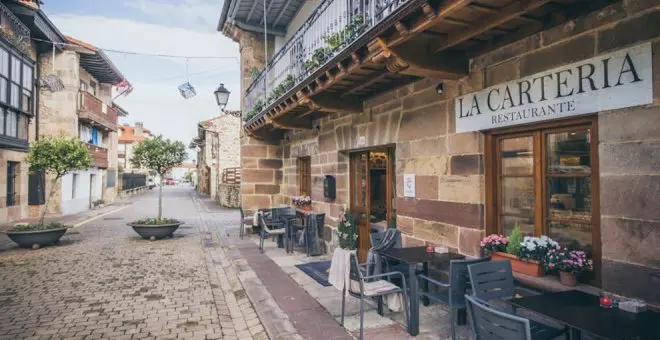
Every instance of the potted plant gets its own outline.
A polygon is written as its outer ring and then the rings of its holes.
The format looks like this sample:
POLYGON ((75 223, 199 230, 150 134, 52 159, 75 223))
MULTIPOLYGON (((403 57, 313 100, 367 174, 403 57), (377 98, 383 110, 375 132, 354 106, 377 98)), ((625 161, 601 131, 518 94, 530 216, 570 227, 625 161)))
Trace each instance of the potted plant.
POLYGON ((43 136, 38 140, 31 143, 26 160, 30 167, 30 172, 41 171, 53 176, 51 185, 38 224, 24 224, 16 225, 7 232, 8 237, 22 247, 31 247, 35 249, 45 245, 56 243, 65 233, 68 227, 58 222, 44 223, 46 211, 57 186, 61 178, 72 171, 88 169, 92 162, 92 157, 90 152, 83 142, 74 138, 43 136))
POLYGON ((523 274, 540 277, 545 275, 545 270, 541 262, 550 249, 554 249, 559 244, 545 235, 538 237, 522 236, 519 225, 516 225, 508 238, 501 235, 489 235, 482 240, 481 246, 486 256, 490 255, 492 260, 510 260, 512 265, 512 270, 523 274))
POLYGON ((558 271, 561 284, 568 286, 574 286, 577 284, 579 275, 586 271, 591 271, 593 268, 593 264, 591 260, 587 259, 586 254, 580 250, 568 250, 557 245, 556 248, 550 249, 543 259, 543 265, 548 272, 558 271))
POLYGON ((183 223, 175 219, 162 218, 162 181, 171 170, 182 163, 186 158, 186 150, 183 142, 162 138, 164 137, 160 135, 150 139, 146 139, 138 145, 134 147, 131 162, 134 167, 139 168, 146 168, 158 174, 161 182, 158 194, 158 213, 156 218, 147 218, 135 221, 128 224, 141 236, 153 240, 164 237, 171 236, 176 229, 183 223))
POLYGON ((292 200, 293 204, 302 209, 306 211, 311 211, 311 206, 312 200, 310 196, 303 195, 301 196, 296 196, 292 197, 292 200))
POLYGON ((353 250, 357 249, 357 238, 358 234, 357 230, 357 226, 354 220, 350 211, 346 210, 340 218, 338 225, 338 229, 339 247, 345 250, 353 250))

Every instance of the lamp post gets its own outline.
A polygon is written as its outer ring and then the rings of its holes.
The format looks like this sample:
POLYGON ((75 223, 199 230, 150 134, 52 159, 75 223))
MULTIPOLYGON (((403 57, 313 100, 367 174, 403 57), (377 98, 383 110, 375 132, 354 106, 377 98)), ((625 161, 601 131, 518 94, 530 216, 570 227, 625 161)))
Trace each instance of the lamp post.
POLYGON ((214 91, 215 99, 216 97, 217 104, 223 112, 227 104, 230 93, 224 86, 225 85, 221 83, 218 88, 214 91))

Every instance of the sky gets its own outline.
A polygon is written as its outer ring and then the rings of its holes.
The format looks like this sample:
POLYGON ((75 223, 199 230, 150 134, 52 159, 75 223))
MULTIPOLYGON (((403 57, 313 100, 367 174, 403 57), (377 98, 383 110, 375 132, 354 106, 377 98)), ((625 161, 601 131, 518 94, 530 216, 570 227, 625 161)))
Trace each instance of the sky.
POLYGON ((216 30, 222 6, 221 0, 46 0, 42 8, 62 33, 104 49, 174 55, 228 57, 224 59, 180 59, 129 55, 104 51, 135 89, 127 97, 120 97, 115 101, 129 112, 129 116, 120 118, 120 124, 139 122, 156 134, 162 134, 168 138, 182 141, 186 146, 197 133, 197 122, 216 116, 220 114, 213 92, 222 82, 231 93, 227 109, 238 110, 240 106, 239 63, 239 45, 216 30), (177 87, 188 80, 198 93, 194 98, 184 99, 179 93, 177 87))

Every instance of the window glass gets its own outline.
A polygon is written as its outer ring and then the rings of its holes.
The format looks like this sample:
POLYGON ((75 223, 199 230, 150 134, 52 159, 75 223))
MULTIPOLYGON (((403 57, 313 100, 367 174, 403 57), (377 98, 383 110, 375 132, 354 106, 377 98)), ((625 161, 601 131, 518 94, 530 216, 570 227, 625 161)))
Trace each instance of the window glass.
POLYGON ((547 155, 548 159, 547 172, 553 174, 589 174, 591 170, 590 145, 590 129, 584 129, 586 130, 547 134, 547 155))
POLYGON ((5 114, 4 110, 0 109, 0 134, 5 134, 5 114))
POLYGON ((28 124, 29 122, 27 117, 22 115, 18 115, 18 124, 17 122, 18 128, 17 137, 21 139, 28 139, 28 124))
POLYGON ((5 50, 1 48, 0 49, 0 74, 6 77, 10 76, 9 75, 9 53, 5 50))
POLYGON ((20 96, 20 90, 19 86, 13 83, 10 84, 11 89, 10 96, 10 105, 16 108, 19 108, 20 96))
POLYGON ((531 136, 522 137, 510 138, 501 140, 501 149, 502 159, 501 163, 502 169, 502 174, 507 176, 514 175, 532 175, 533 171, 533 140, 531 136))
POLYGON ((17 137, 17 125, 18 115, 17 113, 12 111, 8 111, 6 121, 7 119, 6 126, 6 135, 9 136, 13 137, 17 137))
POLYGON ((28 64, 24 64, 23 67, 23 82, 22 84, 24 88, 30 91, 32 90, 33 75, 32 74, 33 70, 32 69, 28 64))
POLYGON ((12 66, 11 73, 12 71, 11 77, 12 81, 17 82, 15 83, 20 83, 21 79, 21 68, 22 64, 20 60, 16 58, 12 58, 12 63, 11 61, 12 66))
POLYGON ((23 90, 21 105, 21 109, 25 112, 31 112, 32 106, 32 94, 31 92, 27 90, 23 90))
POLYGON ((8 83, 6 79, 2 78, 0 78, 0 102, 7 104, 7 85, 8 83))

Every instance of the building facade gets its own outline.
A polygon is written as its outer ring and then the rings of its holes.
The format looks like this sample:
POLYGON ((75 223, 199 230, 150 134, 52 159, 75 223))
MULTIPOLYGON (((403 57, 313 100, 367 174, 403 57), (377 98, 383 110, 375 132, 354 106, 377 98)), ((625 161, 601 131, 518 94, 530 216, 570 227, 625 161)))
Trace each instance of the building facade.
POLYGON ((42 50, 48 50, 51 42, 60 43, 65 41, 63 36, 50 22, 37 3, 7 1, 0 4, 0 151, 0 223, 10 222, 27 218, 33 215, 44 201, 44 181, 43 174, 29 174, 29 165, 24 161, 30 142, 37 140, 39 133, 39 93, 40 69, 37 60, 43 56, 42 50), (38 43, 32 40, 32 36, 41 39, 38 43))
MULTIPOLYGON (((41 88, 39 131, 41 135, 76 137, 85 142, 92 155, 92 168, 82 171, 78 171, 65 175, 57 185, 53 199, 48 205, 49 213, 55 215, 76 213, 90 209, 101 201, 110 202, 116 198, 117 168, 117 152, 118 146, 117 125, 118 117, 126 113, 115 108, 112 101, 113 93, 113 86, 124 80, 123 76, 102 51, 91 45, 68 36, 66 48, 44 53, 38 62, 43 71, 58 76, 64 85, 62 89, 55 91, 45 88, 41 88)), ((52 184, 49 178, 46 182, 46 188, 52 184)))
POLYGON ((660 192, 660 179, 657 175, 660 128, 660 7, 657 1, 497 1, 387 2, 375 8, 345 6, 342 1, 322 1, 314 11, 274 8, 269 33, 291 37, 286 42, 274 37, 275 51, 266 51, 260 29, 251 25, 253 14, 237 1, 225 1, 219 29, 241 44, 241 65, 255 65, 256 74, 242 68, 244 131, 241 144, 242 206, 249 210, 291 203, 291 196, 311 193, 314 212, 326 213, 326 241, 334 246, 336 221, 347 208, 359 218, 359 254, 364 255, 369 247, 369 232, 394 222, 402 233, 404 245, 443 245, 469 256, 480 256, 479 240, 486 234, 506 234, 517 224, 526 235, 548 235, 564 245, 585 250, 596 265, 593 273, 582 281, 609 291, 660 305, 660 212, 652 207, 660 192), (324 15, 340 12, 340 25, 325 26, 324 15), (323 186, 328 180, 336 182, 336 195, 328 195, 323 186), (262 61, 266 55, 270 56, 267 77, 262 61), (330 32, 315 41, 314 32, 330 32), (289 31, 296 21, 304 24, 289 31))
POLYGON ((150 130, 144 127, 142 122, 136 122, 134 126, 130 126, 129 124, 123 124, 119 126, 118 151, 118 167, 124 172, 136 172, 145 173, 149 170, 141 168, 134 168, 130 160, 133 154, 133 147, 145 139, 153 137, 153 135, 150 130))
POLYGON ((207 195, 216 200, 220 199, 218 186, 222 184, 222 174, 225 169, 240 167, 239 157, 240 153, 239 138, 240 120, 230 114, 223 114, 218 116, 198 123, 198 136, 194 138, 190 145, 193 148, 197 148, 197 187, 199 192, 207 195))

